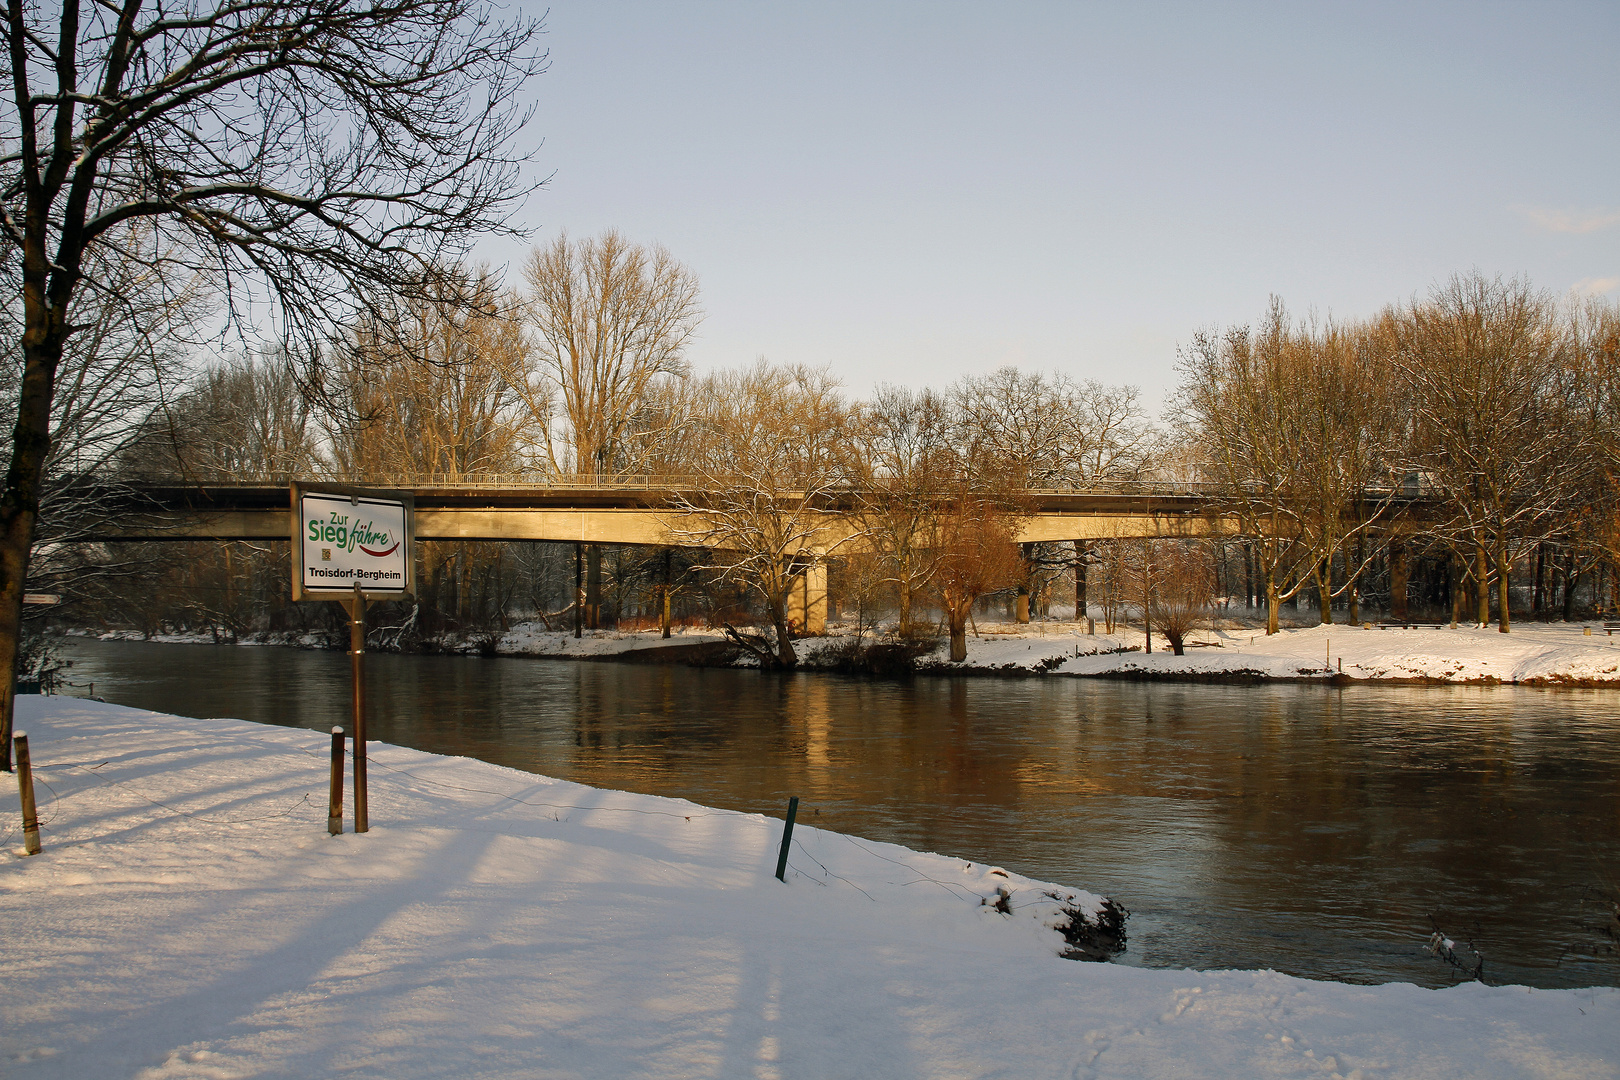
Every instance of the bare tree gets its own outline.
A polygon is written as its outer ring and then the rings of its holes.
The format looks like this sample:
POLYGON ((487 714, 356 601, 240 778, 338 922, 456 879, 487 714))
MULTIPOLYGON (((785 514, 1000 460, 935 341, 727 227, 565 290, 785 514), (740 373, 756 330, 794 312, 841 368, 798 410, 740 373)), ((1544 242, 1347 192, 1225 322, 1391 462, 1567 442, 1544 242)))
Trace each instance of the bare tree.
POLYGON ((1054 487, 1063 480, 1063 452, 1066 429, 1060 407, 1049 380, 1039 373, 1027 373, 1009 365, 987 375, 965 377, 952 387, 951 394, 962 431, 961 443, 973 445, 975 456, 982 461, 992 460, 1014 485, 1026 487, 1054 487))
MULTIPOLYGON (((505 375, 522 364, 526 349, 518 298, 502 292, 488 270, 442 274, 431 297, 379 297, 373 312, 343 341, 335 344, 331 394, 339 405, 325 416, 332 474, 351 480, 392 483, 458 481, 481 475, 521 472, 534 421, 505 375)), ((505 602, 516 589, 500 575, 507 554, 502 544, 459 542, 426 542, 417 549, 424 569, 420 593, 427 613, 441 612, 461 624, 504 620, 505 602)))
POLYGON ((384 0, 340 4, 271 0, 217 6, 197 0, 161 5, 85 5, 71 0, 45 11, 12 0, 3 27, 12 82, 0 128, 0 232, 6 275, 21 286, 23 367, 10 466, 0 500, 0 673, 0 741, 9 767, 17 629, 49 442, 52 406, 63 352, 75 329, 69 314, 97 249, 118 249, 130 222, 150 220, 174 261, 217 277, 235 315, 256 295, 268 298, 283 333, 302 335, 312 359, 326 326, 343 321, 359 288, 412 288, 423 279, 424 257, 453 257, 474 234, 505 227, 530 189, 520 177, 527 151, 517 140, 528 114, 515 100, 523 81, 545 65, 534 46, 540 26, 529 19, 504 24, 470 0, 384 0))
POLYGON ((942 498, 955 487, 963 466, 954 441, 960 425, 947 398, 933 391, 882 386, 858 414, 854 486, 860 493, 860 525, 876 560, 877 578, 893 587, 898 599, 899 634, 913 633, 912 615, 914 602, 930 584, 937 565, 940 551, 934 544, 942 498))
POLYGON ((701 318, 696 276, 663 248, 638 246, 611 229, 598 237, 575 242, 564 233, 548 246, 534 250, 524 270, 529 287, 529 317, 537 338, 527 364, 511 379, 537 415, 549 421, 553 402, 559 399, 567 430, 560 435, 570 453, 565 456, 549 442, 552 470, 589 476, 636 469, 627 452, 636 444, 636 423, 656 382, 687 374, 683 353, 701 318))
POLYGON ((798 662, 787 611, 791 589, 816 562, 849 541, 855 532, 844 498, 849 486, 849 409, 825 370, 772 365, 762 360, 747 368, 709 376, 694 398, 698 405, 690 456, 696 476, 696 490, 675 496, 669 528, 675 542, 708 549, 708 561, 702 566, 722 582, 743 585, 763 606, 775 640, 761 639, 728 626, 731 638, 754 654, 764 666, 794 667, 798 662))
MULTIPOLYGON (((128 460, 146 434, 145 415, 162 408, 184 383, 184 365, 196 335, 195 321, 206 312, 210 300, 203 289, 162 280, 157 259, 132 262, 116 253, 97 252, 94 277, 102 288, 81 290, 70 314, 78 330, 64 346, 52 403, 50 451, 41 474, 39 519, 30 554, 28 576, 29 589, 59 595, 63 601, 48 614, 84 613, 114 589, 129 589, 151 579, 151 552, 138 546, 80 543, 118 505, 127 514, 130 500, 128 460)), ((0 431, 8 436, 14 428, 14 409, 24 366, 17 344, 23 319, 18 297, 8 297, 0 309, 0 333, 5 362, 0 367, 0 431)), ((131 225, 125 242, 151 250, 152 230, 131 225)), ((45 614, 34 608, 31 622, 45 614)))
POLYGON ((1443 493, 1454 514, 1441 528, 1461 550, 1474 552, 1479 622, 1489 622, 1489 578, 1494 576, 1499 596, 1499 630, 1510 632, 1509 572, 1518 548, 1539 538, 1567 505, 1569 493, 1580 488, 1588 454, 1567 454, 1567 403, 1576 395, 1566 341, 1551 301, 1522 281, 1506 282, 1476 274, 1454 277, 1395 318, 1395 360, 1413 415, 1412 465, 1443 493))
POLYGON ((288 359, 278 351, 264 351, 210 365, 189 380, 171 403, 159 404, 147 415, 142 441, 121 459, 123 468, 144 478, 198 481, 283 479, 317 473, 319 456, 313 410, 288 359))
POLYGON ((1184 655, 1186 635, 1206 624, 1210 614, 1214 583, 1213 567, 1207 546, 1197 542, 1174 540, 1149 540, 1144 543, 1143 558, 1137 569, 1143 588, 1146 625, 1164 635, 1176 656, 1184 655))
POLYGON ((427 297, 377 297, 372 313, 332 348, 334 373, 328 395, 338 406, 325 415, 334 475, 356 479, 437 477, 459 480, 473 475, 516 472, 522 468, 533 421, 505 374, 523 363, 526 352, 518 298, 501 292, 488 271, 455 271, 440 276, 427 297))
POLYGON ((1205 471, 1222 489, 1221 510, 1238 518, 1253 544, 1265 586, 1268 634, 1278 631, 1280 603, 1315 583, 1323 622, 1331 622, 1333 596, 1353 589, 1370 558, 1347 558, 1337 585, 1334 580, 1335 561, 1379 519, 1394 491, 1388 484, 1375 490, 1374 480, 1386 479, 1397 431, 1388 402, 1387 353, 1365 328, 1330 323, 1322 327, 1294 324, 1276 298, 1258 330, 1242 327, 1220 333, 1200 332, 1180 355, 1181 384, 1176 403, 1177 420, 1187 444, 1203 457, 1205 471))
POLYGON ((1283 575, 1296 563, 1305 538, 1297 496, 1310 464, 1299 451, 1297 430, 1284 410, 1296 388, 1291 377, 1309 348, 1292 327, 1280 302, 1274 299, 1268 318, 1257 333, 1244 326, 1222 332, 1201 330, 1179 354, 1178 366, 1183 377, 1176 404, 1177 421, 1187 441, 1203 454, 1209 474, 1225 491, 1223 510, 1239 519, 1243 532, 1257 538, 1254 548, 1264 581, 1267 604, 1267 634, 1278 632, 1280 603, 1305 586, 1305 575, 1283 575))
POLYGON ((1052 379, 1053 413, 1059 428, 1059 471, 1063 486, 1082 487, 1095 482, 1140 480, 1160 458, 1162 435, 1143 411, 1138 387, 1106 385, 1094 380, 1077 381, 1061 373, 1052 379))
POLYGON ((966 625, 974 603, 983 595, 1013 586, 1025 573, 1024 561, 1015 542, 1020 517, 1014 508, 991 495, 974 491, 965 483, 943 504, 936 520, 935 546, 937 565, 931 581, 945 615, 949 636, 949 660, 955 664, 966 660, 966 625))

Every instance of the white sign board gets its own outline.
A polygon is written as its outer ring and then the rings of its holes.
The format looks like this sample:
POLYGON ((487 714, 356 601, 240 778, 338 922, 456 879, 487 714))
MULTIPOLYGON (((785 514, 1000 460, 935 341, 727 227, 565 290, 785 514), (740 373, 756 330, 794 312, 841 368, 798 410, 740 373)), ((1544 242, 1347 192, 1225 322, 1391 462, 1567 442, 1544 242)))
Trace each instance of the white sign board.
POLYGON ((377 596, 402 596, 411 593, 411 508, 408 500, 295 489, 294 523, 295 535, 295 592, 304 595, 345 593, 351 595, 356 581, 366 594, 377 596))

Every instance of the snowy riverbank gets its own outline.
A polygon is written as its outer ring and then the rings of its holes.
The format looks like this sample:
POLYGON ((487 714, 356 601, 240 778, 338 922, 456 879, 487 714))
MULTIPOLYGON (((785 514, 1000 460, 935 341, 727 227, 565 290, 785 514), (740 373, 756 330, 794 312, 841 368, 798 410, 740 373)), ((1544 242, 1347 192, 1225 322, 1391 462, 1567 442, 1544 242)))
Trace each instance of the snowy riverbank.
POLYGON ((0 1057, 11 1077, 583 1077, 1614 1077, 1620 1073, 1620 990, 1317 984, 1269 972, 1158 971, 1063 960, 1054 892, 1088 908, 1096 898, 966 862, 800 827, 786 886, 772 878, 781 822, 672 800, 594 789, 478 763, 373 743, 370 834, 325 834, 326 738, 319 733, 221 720, 189 720, 74 699, 22 697, 18 708, 38 765, 45 854, 21 859, 14 784, 0 785, 0 812, 10 829, 0 875, 9 946, 1 958, 0 1057), (990 905, 1008 889, 1005 915, 990 905))
MULTIPOLYGON (((1277 680, 1505 684, 1620 688, 1620 636, 1608 636, 1600 624, 1522 623, 1505 636, 1492 627, 1409 629, 1335 625, 1285 630, 1268 638, 1261 630, 1231 627, 1193 633, 1186 655, 1177 658, 1161 635, 1155 635, 1153 653, 1144 652, 1141 630, 1088 634, 1080 623, 1037 622, 1029 624, 984 623, 968 639, 968 660, 956 665, 945 658, 944 644, 913 662, 916 671, 940 674, 1035 674, 1124 678, 1261 681, 1277 680)), ((683 628, 668 640, 655 631, 590 631, 580 638, 525 622, 486 643, 443 643, 446 651, 484 652, 492 655, 568 659, 669 659, 681 662, 719 662, 726 643, 722 631, 683 628)), ((797 644, 804 668, 833 667, 843 662, 854 637, 846 628, 837 628, 827 637, 801 639, 797 644)), ((142 635, 116 631, 103 638, 174 643, 214 643, 212 634, 142 635)), ((316 638, 293 640, 279 638, 259 643, 323 647, 331 644, 316 638)))
POLYGON ((1608 637, 1599 625, 1590 636, 1580 624, 1522 624, 1504 635, 1493 627, 1463 626, 1453 629, 1406 629, 1334 625, 1285 630, 1269 637, 1257 629, 1226 629, 1194 633, 1184 656, 1175 656, 1164 639, 1155 634, 1154 653, 1144 652, 1141 631, 1090 636, 1071 624, 1037 624, 1012 631, 1006 626, 970 639, 967 663, 953 666, 937 654, 920 663, 921 670, 944 671, 963 666, 987 671, 1036 670, 1058 675, 1196 679, 1315 680, 1457 683, 1495 683, 1548 686, 1620 686, 1620 636, 1608 637))

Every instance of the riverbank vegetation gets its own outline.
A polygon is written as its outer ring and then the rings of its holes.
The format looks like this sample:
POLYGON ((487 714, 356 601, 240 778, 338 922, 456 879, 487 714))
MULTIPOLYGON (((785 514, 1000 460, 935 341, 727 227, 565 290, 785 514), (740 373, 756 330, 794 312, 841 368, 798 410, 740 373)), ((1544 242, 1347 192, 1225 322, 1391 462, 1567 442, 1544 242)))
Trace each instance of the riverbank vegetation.
MULTIPOLYGON (((1162 417, 1151 417, 1133 388, 1008 367, 934 388, 881 387, 865 401, 843 393, 825 370, 769 364, 696 374, 683 356, 700 318, 695 274, 667 252, 609 232, 536 250, 517 288, 480 269, 450 269, 427 295, 377 295, 354 326, 327 338, 319 385, 284 347, 202 361, 186 329, 203 316, 167 308, 137 349, 112 334, 65 360, 75 394, 60 395, 51 491, 83 491, 83 481, 285 482, 293 478, 367 484, 549 483, 665 490, 671 524, 665 545, 421 542, 416 598, 373 611, 375 648, 485 648, 521 622, 571 633, 643 626, 715 628, 763 666, 795 667, 813 619, 802 601, 807 574, 825 574, 831 624, 916 657, 938 636, 958 664, 979 621, 1002 617, 1023 625, 1063 610, 1107 634, 1131 632, 1180 654, 1200 627, 1384 621, 1446 625, 1568 620, 1619 610, 1620 311, 1602 301, 1556 301, 1523 282, 1462 275, 1365 320, 1296 320, 1278 300, 1256 322, 1200 332, 1180 349, 1180 386, 1162 417), (1124 535, 1017 544, 1034 492, 1197 493, 1211 509, 1206 535, 1145 539, 1124 535), (86 412, 88 391, 122 407, 86 412)), ((294 638, 340 629, 335 605, 291 604, 286 543, 74 543, 71 524, 95 508, 65 508, 41 527, 29 587, 64 598, 49 617, 80 629, 294 638)))

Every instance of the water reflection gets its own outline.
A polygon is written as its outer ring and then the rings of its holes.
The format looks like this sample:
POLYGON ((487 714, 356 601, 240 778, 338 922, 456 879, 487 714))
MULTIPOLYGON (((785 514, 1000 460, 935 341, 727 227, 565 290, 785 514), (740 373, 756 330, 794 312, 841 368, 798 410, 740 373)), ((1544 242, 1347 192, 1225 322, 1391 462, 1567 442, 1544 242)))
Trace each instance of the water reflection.
MULTIPOLYGON (((1620 694, 1460 688, 1217 687, 1055 680, 920 680, 907 684, 609 664, 374 655, 369 659, 374 738, 600 785, 779 815, 793 793, 810 823, 999 865, 1112 895, 1134 911, 1127 962, 1157 966, 1264 967, 1334 979, 1448 982, 1448 971, 1420 952, 1433 916, 1454 936, 1473 938, 1485 952, 1489 977, 1546 986, 1617 982, 1615 961, 1557 960, 1567 944, 1594 941, 1580 926, 1582 893, 1619 866, 1620 694)), ((347 663, 343 655, 289 650, 75 641, 76 676, 111 701, 191 715, 231 716, 321 730, 347 721, 347 663)))

